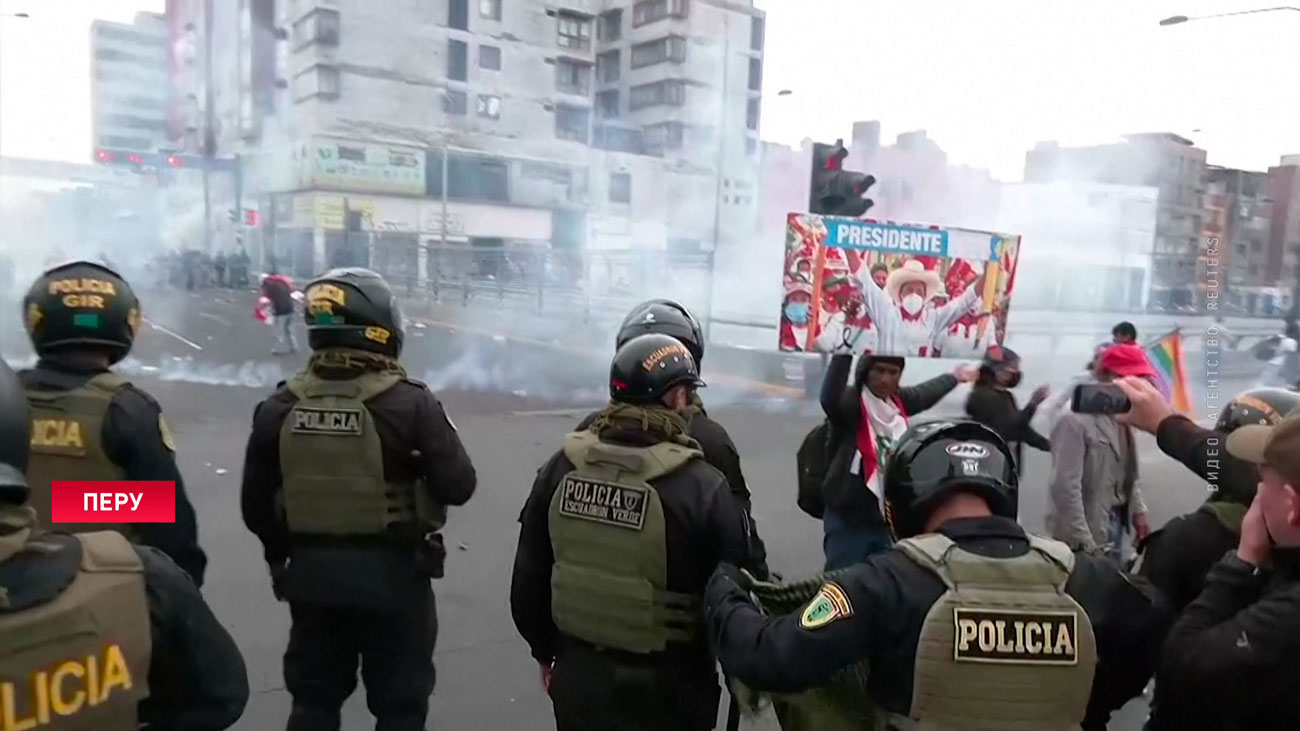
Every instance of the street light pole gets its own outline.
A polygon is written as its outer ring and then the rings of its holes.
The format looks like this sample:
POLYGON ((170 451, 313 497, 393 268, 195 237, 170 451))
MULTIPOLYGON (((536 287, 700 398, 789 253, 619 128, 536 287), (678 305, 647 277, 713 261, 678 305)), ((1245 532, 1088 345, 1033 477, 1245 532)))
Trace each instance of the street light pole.
POLYGON ((1169 26, 1181 24, 1191 21, 1261 13, 1284 11, 1293 11, 1300 12, 1300 7, 1290 6, 1281 6, 1276 7, 1207 15, 1199 16, 1184 16, 1180 15, 1168 17, 1159 21, 1159 25, 1164 26, 1169 26))
POLYGON ((215 151, 213 70, 212 66, 213 44, 213 0, 205 0, 203 8, 204 16, 203 46, 204 60, 204 124, 202 148, 204 163, 202 173, 203 199, 203 238, 204 252, 210 254, 212 246, 211 199, 210 171, 215 151))

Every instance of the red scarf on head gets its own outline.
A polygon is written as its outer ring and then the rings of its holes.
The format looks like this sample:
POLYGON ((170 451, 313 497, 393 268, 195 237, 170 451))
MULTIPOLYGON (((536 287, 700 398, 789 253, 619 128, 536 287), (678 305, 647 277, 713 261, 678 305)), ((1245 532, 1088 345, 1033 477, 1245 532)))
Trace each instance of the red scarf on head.
MULTIPOLYGON (((862 476, 864 483, 877 469, 879 462, 876 445, 869 415, 865 404, 860 396, 859 401, 861 420, 856 436, 857 444, 862 460, 862 476)), ((905 419, 910 419, 899 396, 895 393, 890 399, 905 419)))

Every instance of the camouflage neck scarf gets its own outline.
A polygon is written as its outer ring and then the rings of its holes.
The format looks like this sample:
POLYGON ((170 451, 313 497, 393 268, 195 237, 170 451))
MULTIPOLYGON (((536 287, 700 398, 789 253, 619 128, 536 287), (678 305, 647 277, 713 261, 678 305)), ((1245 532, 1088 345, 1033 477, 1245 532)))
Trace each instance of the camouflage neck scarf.
POLYGON ((371 372, 394 374, 402 378, 407 378, 406 370, 395 358, 359 349, 345 348, 328 348, 312 354, 307 366, 308 371, 318 374, 322 371, 340 371, 358 373, 371 372))
POLYGON ((685 418, 677 412, 664 406, 652 405, 635 405, 612 402, 599 413, 589 429, 598 434, 617 428, 637 428, 662 437, 668 441, 674 441, 687 446, 694 446, 694 441, 687 436, 687 424, 685 418))

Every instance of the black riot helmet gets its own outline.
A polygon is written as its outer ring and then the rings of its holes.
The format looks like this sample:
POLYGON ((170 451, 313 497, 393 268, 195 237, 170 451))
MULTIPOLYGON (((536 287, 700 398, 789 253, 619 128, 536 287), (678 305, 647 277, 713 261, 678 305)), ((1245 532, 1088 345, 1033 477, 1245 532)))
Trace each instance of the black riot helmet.
POLYGON ((305 308, 309 345, 314 350, 336 347, 358 348, 393 357, 400 357, 404 336, 401 312, 396 297, 386 281, 376 272, 362 268, 335 268, 312 281, 305 290, 305 308))
POLYGON ((0 501, 15 503, 25 502, 27 493, 25 474, 28 462, 29 439, 28 404, 22 385, 17 376, 4 361, 0 359, 0 501))
POLYGON ((1013 457, 1005 442, 991 429, 974 421, 962 420, 946 420, 920 424, 907 429, 887 459, 884 480, 884 495, 887 522, 896 541, 922 533, 930 513, 946 497, 956 492, 969 492, 984 498, 993 514, 1013 519, 1017 517, 1018 479, 1013 457))
POLYGON ((690 352, 695 361, 697 368, 701 366, 704 353, 704 337, 702 325, 687 308, 676 301, 665 299, 654 299, 640 303, 631 310, 621 324, 616 339, 616 348, 621 348, 632 339, 640 335, 653 333, 672 336, 684 344, 690 352))
POLYGON ((49 269, 35 281, 23 301, 24 319, 29 338, 37 354, 43 356, 57 350, 75 348, 92 348, 107 351, 113 364, 121 360, 130 352, 141 320, 139 301, 125 280, 106 265, 87 261, 74 261, 49 269))
POLYGON ((1300 406, 1300 394, 1282 388, 1256 388, 1239 393, 1223 408, 1214 431, 1227 434, 1242 426, 1251 425, 1273 425, 1279 422, 1291 411, 1300 406))
POLYGON ((694 358, 683 342, 671 336, 662 334, 646 334, 631 339, 619 347, 611 363, 609 381, 611 399, 617 402, 631 404, 650 404, 660 402, 670 389, 680 384, 687 384, 693 387, 703 387, 694 358))

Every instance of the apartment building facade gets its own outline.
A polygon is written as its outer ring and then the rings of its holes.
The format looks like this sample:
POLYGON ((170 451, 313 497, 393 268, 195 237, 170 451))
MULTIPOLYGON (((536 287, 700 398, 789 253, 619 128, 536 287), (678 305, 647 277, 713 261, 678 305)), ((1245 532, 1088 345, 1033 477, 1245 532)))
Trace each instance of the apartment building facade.
MULTIPOLYGON (((270 101, 253 104, 259 124, 247 124, 248 97, 262 87, 228 74, 219 83, 220 154, 240 153, 246 161, 243 194, 259 201, 262 228, 276 232, 270 249, 300 272, 318 268, 363 231, 371 265, 429 273, 429 249, 459 245, 482 249, 546 248, 573 251, 646 249, 699 257, 749 234, 756 206, 757 136, 763 14, 749 3, 702 0, 452 0, 436 3, 374 3, 363 0, 243 0, 214 8, 215 37, 261 36, 259 17, 273 18, 278 79, 270 101)), ((218 43, 217 68, 240 69, 256 44, 218 43)))
POLYGON ((1195 306, 1198 288, 1198 259, 1205 213, 1201 201, 1205 191, 1206 153, 1190 140, 1171 133, 1144 133, 1125 136, 1122 143, 1072 148, 1062 147, 1054 142, 1041 143, 1027 153, 1024 178, 1026 183, 1041 183, 1059 180, 1134 186, 1155 187, 1159 192, 1157 222, 1151 253, 1152 275, 1149 281, 1148 304, 1161 308, 1179 308, 1195 306))
POLYGON ((96 20, 91 27, 91 82, 92 148, 107 148, 136 152, 154 152, 167 146, 167 97, 169 82, 166 66, 168 36, 165 19, 155 13, 139 13, 132 24, 96 20))

